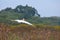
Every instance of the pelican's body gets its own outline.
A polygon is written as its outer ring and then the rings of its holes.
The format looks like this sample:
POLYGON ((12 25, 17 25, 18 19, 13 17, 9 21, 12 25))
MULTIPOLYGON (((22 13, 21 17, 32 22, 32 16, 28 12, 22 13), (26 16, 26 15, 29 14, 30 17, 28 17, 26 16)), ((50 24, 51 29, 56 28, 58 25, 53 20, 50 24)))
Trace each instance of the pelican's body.
POLYGON ((13 20, 11 21, 15 21, 19 23, 26 23, 24 24, 32 25, 32 24, 24 20, 13 20))

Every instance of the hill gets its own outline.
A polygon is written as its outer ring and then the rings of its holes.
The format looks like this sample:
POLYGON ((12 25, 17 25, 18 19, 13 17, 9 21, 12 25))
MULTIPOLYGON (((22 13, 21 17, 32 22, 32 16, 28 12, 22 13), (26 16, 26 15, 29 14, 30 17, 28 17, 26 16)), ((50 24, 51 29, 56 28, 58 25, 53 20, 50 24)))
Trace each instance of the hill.
POLYGON ((26 6, 18 5, 19 6, 15 6, 17 7, 13 9, 8 7, 9 8, 4 9, 0 11, 0 23, 15 24, 18 24, 9 20, 19 19, 26 18, 24 19, 34 24, 42 24, 46 25, 44 24, 49 25, 60 25, 60 17, 40 17, 40 16, 37 10, 34 8, 27 5, 26 6))

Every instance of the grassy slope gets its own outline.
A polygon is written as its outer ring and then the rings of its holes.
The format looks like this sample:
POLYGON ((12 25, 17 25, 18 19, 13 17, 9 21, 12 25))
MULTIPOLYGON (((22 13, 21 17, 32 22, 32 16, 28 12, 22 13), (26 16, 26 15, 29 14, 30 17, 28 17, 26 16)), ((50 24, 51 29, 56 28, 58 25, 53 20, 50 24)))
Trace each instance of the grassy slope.
MULTIPOLYGON (((8 25, 3 23, 1 24, 0 22, 0 31, 1 29, 0 34, 0 40, 56 40, 60 40, 59 36, 60 38, 59 34, 60 36, 60 29, 58 29, 60 28, 56 29, 53 27, 45 25, 39 25, 31 26, 23 24, 15 25, 8 25), (3 31, 3 32, 2 33, 2 31, 3 31), (2 39, 2 38, 3 38, 4 39, 2 39)), ((60 26, 59 25, 59 27, 60 27, 60 26)))

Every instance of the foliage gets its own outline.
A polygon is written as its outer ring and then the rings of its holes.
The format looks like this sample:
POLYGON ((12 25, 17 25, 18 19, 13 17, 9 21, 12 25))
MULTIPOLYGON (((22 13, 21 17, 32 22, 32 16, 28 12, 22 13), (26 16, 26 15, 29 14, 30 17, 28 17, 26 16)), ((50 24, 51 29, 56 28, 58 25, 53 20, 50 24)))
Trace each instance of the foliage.
POLYGON ((11 20, 19 19, 23 19, 24 17, 26 21, 27 19, 27 21, 32 23, 33 24, 40 24, 53 25, 51 26, 56 25, 60 25, 60 17, 40 17, 40 16, 35 8, 31 7, 27 5, 26 6, 18 5, 19 6, 15 6, 17 7, 13 9, 9 7, 7 7, 7 8, 0 11, 0 23, 1 23, 14 24, 12 25, 16 24, 15 25, 19 23, 13 22, 11 20), (38 15, 38 16, 37 17, 37 15, 38 15))
MULTIPOLYGON (((37 39, 42 40, 56 40, 54 39, 59 40, 60 38, 59 34, 60 36, 60 28, 58 29, 59 28, 55 29, 55 26, 43 25, 42 23, 41 25, 39 24, 35 25, 35 27, 24 24, 14 25, 10 25, 2 23, 0 23, 0 39, 2 40, 25 40, 23 39, 30 40, 28 39, 35 40, 39 40, 37 39), (2 31, 3 31, 3 32, 2 33, 2 31), (4 39, 2 39, 2 38, 3 38, 4 39)), ((58 27, 60 27, 59 25, 58 27)))
POLYGON ((59 40, 60 35, 59 37, 60 33, 60 17, 40 17, 40 16, 35 8, 31 7, 27 5, 26 6, 18 5, 15 9, 9 8, 4 9, 0 11, 0 39, 2 40, 31 40, 29 39, 36 40, 56 40, 54 39, 58 40, 59 40), (25 24, 20 24, 16 22, 13 22, 10 20, 21 19, 23 18, 27 19, 25 20, 32 23, 34 25, 32 26, 25 24), (57 39, 56 37, 57 35, 57 39), (36 15, 35 16, 35 14, 36 14, 36 15), (37 17, 37 15, 38 15, 38 16, 37 17), (2 33, 2 31, 3 31, 3 32, 2 33), (2 39, 2 38, 3 38, 4 39, 2 39))
POLYGON ((36 14, 38 14, 39 15, 36 9, 32 7, 30 7, 27 5, 25 6, 19 5, 13 10, 16 12, 22 14, 23 17, 21 17, 26 19, 31 17, 35 15, 36 14))

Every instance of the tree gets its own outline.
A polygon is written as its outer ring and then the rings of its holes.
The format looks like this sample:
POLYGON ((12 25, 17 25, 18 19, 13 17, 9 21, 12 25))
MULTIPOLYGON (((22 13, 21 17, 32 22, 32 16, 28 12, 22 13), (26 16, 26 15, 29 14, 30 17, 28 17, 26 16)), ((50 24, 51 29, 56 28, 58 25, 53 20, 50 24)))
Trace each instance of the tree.
POLYGON ((7 11, 12 10, 12 8, 8 7, 5 9, 3 10, 7 11))
POLYGON ((36 13, 39 17, 40 16, 35 8, 31 7, 27 5, 25 6, 19 5, 14 9, 15 11, 16 12, 17 12, 23 15, 23 18, 27 18, 25 19, 32 17, 33 15, 34 17, 36 13))

